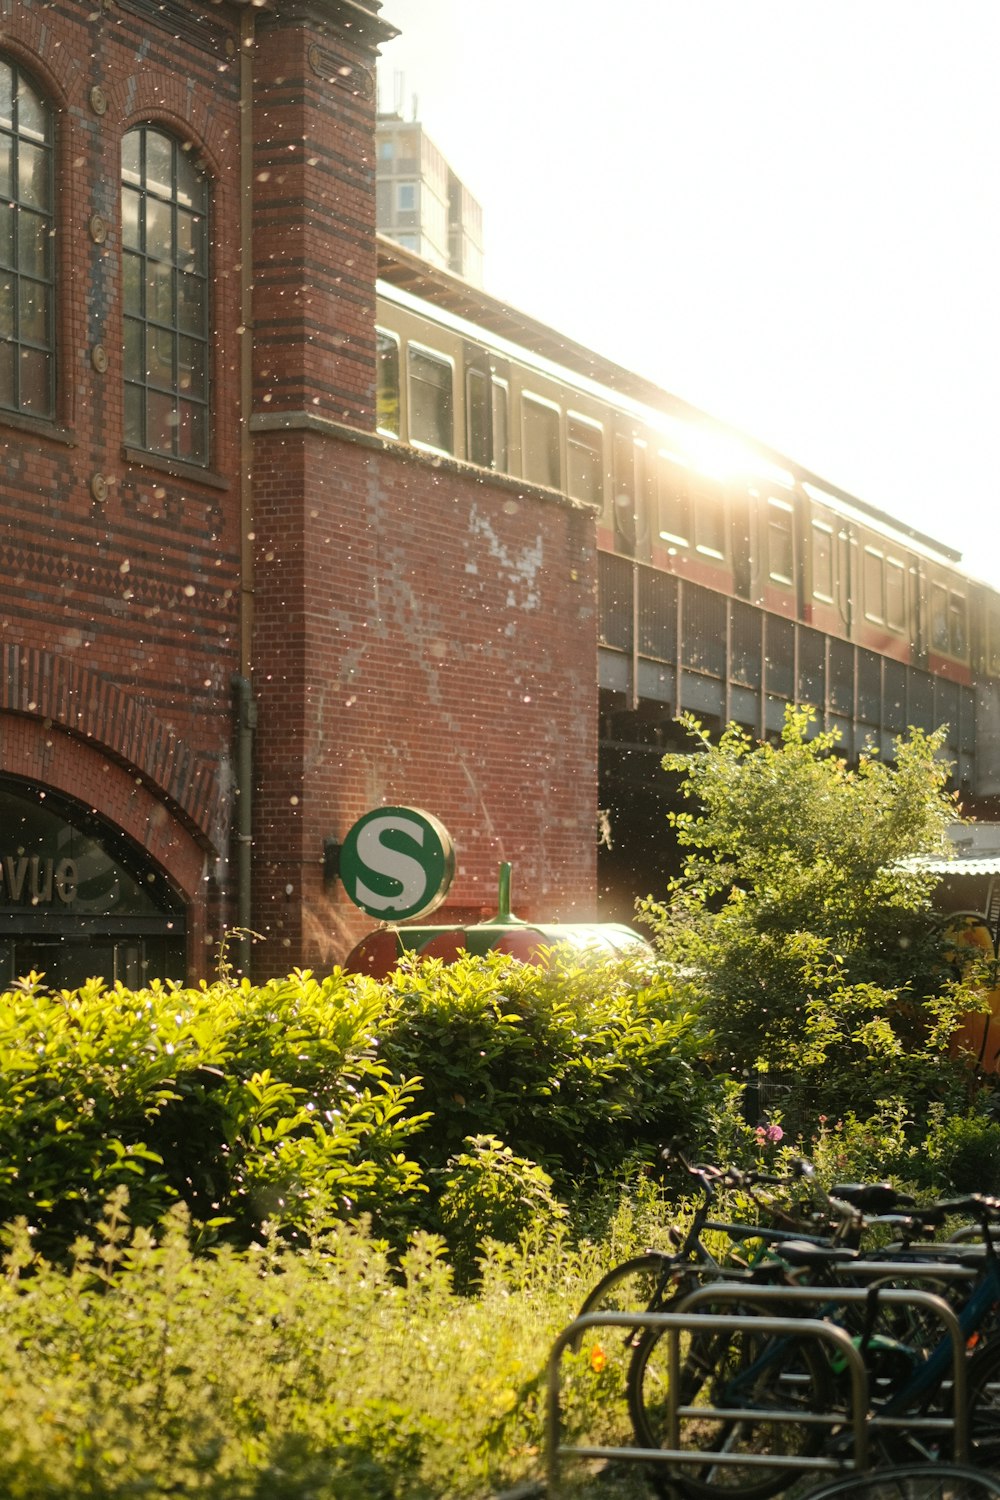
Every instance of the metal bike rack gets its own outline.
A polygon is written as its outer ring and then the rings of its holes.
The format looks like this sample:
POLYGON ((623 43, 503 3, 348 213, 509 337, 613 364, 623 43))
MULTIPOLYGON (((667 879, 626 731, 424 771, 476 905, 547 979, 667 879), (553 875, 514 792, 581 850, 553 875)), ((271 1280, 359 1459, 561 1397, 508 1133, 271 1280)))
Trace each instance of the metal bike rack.
MULTIPOLYGON (((968 1463, 967 1382, 965 1340, 957 1315, 945 1300, 938 1295, 916 1289, 881 1288, 878 1292, 879 1299, 890 1306, 915 1306, 928 1312, 940 1322, 952 1345, 952 1414, 948 1417, 921 1417, 910 1414, 892 1417, 877 1413, 868 1413, 868 1428, 875 1430, 896 1429, 951 1435, 955 1462, 968 1463)), ((724 1282, 715 1282, 694 1290, 677 1304, 677 1313, 682 1314, 707 1302, 716 1301, 802 1303, 806 1305, 863 1305, 869 1300, 870 1290, 862 1287, 800 1287, 740 1286, 724 1282)), ((887 1263, 889 1275, 914 1274, 912 1267, 902 1268, 895 1263, 887 1263)), ((950 1269, 964 1272, 964 1268, 938 1267, 934 1268, 935 1277, 950 1269)), ((881 1275, 888 1274, 883 1265, 881 1275)), ((850 1270, 851 1266, 837 1268, 850 1270)))
MULTIPOLYGON (((900 1429, 952 1435, 954 1462, 968 1463, 966 1392, 966 1360, 964 1338, 955 1312, 940 1296, 915 1289, 880 1288, 878 1298, 890 1305, 914 1305, 936 1317, 951 1340, 953 1355, 952 1415, 948 1417, 887 1416, 871 1412, 868 1376, 862 1356, 846 1329, 820 1318, 773 1316, 766 1312, 766 1303, 819 1305, 867 1303, 871 1291, 863 1287, 813 1287, 757 1286, 719 1281, 695 1289, 669 1313, 589 1313, 562 1330, 549 1354, 546 1426, 546 1467, 550 1500, 556 1500, 562 1458, 689 1464, 699 1463, 756 1465, 802 1472, 841 1472, 846 1468, 862 1471, 868 1467, 869 1439, 872 1430, 900 1429), (678 1406, 681 1373, 679 1339, 681 1332, 727 1330, 816 1338, 834 1347, 850 1374, 851 1396, 849 1419, 843 1412, 826 1414, 791 1411, 678 1406), (595 1326, 663 1330, 668 1343, 667 1448, 650 1449, 562 1444, 560 1437, 560 1360, 565 1347, 595 1326), (679 1447, 681 1417, 695 1415, 708 1419, 843 1426, 849 1421, 854 1459, 850 1461, 827 1457, 717 1453, 679 1447), (762 1303, 762 1313, 732 1315, 705 1313, 695 1309, 712 1302, 762 1303)), ((911 1263, 882 1262, 877 1276, 919 1276, 919 1269, 911 1263)), ((930 1274, 964 1279, 970 1274, 965 1267, 937 1265, 930 1274)))
POLYGON ((868 1463, 868 1379, 863 1360, 846 1331, 824 1320, 752 1314, 727 1316, 683 1311, 668 1313, 591 1313, 577 1319, 559 1334, 549 1355, 545 1445, 548 1500, 558 1500, 561 1460, 566 1457, 637 1462, 704 1464, 708 1458, 716 1465, 736 1464, 787 1469, 791 1472, 842 1471, 846 1465, 834 1458, 704 1452, 678 1448, 680 1417, 685 1415, 732 1420, 843 1426, 844 1414, 803 1413, 797 1410, 746 1411, 734 1408, 680 1407, 677 1403, 681 1368, 679 1338, 682 1331, 753 1331, 799 1337, 813 1337, 833 1346, 849 1371, 851 1382, 851 1421, 855 1470, 864 1470, 868 1463), (560 1363, 563 1350, 584 1332, 593 1327, 652 1328, 664 1330, 668 1343, 668 1448, 651 1449, 562 1444, 560 1437, 560 1363))

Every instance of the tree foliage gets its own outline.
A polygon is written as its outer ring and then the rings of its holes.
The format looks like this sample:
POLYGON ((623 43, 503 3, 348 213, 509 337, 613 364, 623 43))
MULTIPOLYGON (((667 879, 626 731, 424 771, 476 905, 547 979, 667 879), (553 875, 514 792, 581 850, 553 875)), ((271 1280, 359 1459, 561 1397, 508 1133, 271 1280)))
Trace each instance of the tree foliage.
POLYGON ((695 754, 665 756, 664 768, 683 774, 682 793, 692 807, 671 816, 687 858, 665 901, 643 903, 664 952, 701 990, 718 1062, 733 1070, 786 1069, 794 1076, 793 1095, 822 1088, 820 1108, 866 1110, 891 1093, 915 1102, 956 1095, 966 1076, 941 1054, 956 1013, 978 1007, 944 963, 930 902, 934 878, 919 867, 914 857, 944 852, 947 826, 959 816, 941 753, 944 735, 913 731, 895 743, 892 764, 866 750, 854 768, 834 752, 836 735, 816 732, 812 709, 789 707, 779 744, 757 743, 734 725, 713 745, 695 719, 686 722, 698 745, 695 754))

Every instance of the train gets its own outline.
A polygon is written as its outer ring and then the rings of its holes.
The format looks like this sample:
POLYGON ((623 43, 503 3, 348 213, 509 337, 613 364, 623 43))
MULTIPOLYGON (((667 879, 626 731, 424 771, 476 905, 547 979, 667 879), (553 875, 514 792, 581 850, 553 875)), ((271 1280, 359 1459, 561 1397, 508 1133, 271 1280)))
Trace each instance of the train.
MULTIPOLYGON (((841 720, 849 736, 872 730, 887 745, 911 723, 928 729, 947 719, 957 782, 969 789, 977 776, 985 795, 1000 793, 1000 766, 994 766, 1000 662, 1000 593, 963 570, 959 552, 837 487, 789 458, 384 240, 380 242, 377 296, 377 426, 382 438, 558 493, 594 510, 601 565, 601 647, 659 662, 660 696, 674 712, 683 706, 678 664, 726 686, 725 707, 753 722, 756 702, 766 705, 756 727, 772 730, 761 672, 770 670, 773 699, 818 701, 826 722, 841 720), (681 645, 669 617, 684 589, 703 638, 700 654, 681 645), (739 623, 751 615, 760 621, 747 636, 766 664, 740 676, 739 623), (712 634, 725 633, 724 660, 709 668, 712 634), (641 617, 658 611, 665 623, 644 629, 641 617)), ((626 704, 634 711, 646 694, 635 671, 626 704)), ((612 692, 626 682, 610 660, 606 682, 612 692)))

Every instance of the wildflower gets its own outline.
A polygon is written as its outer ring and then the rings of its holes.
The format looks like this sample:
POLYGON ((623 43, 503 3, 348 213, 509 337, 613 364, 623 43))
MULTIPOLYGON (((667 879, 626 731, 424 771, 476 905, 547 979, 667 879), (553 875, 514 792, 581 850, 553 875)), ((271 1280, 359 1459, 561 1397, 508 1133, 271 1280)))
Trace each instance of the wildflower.
POLYGON ((590 1365, 592 1370, 596 1373, 600 1373, 605 1369, 607 1361, 605 1353, 603 1349, 600 1345, 595 1345, 591 1348, 590 1355, 590 1365))

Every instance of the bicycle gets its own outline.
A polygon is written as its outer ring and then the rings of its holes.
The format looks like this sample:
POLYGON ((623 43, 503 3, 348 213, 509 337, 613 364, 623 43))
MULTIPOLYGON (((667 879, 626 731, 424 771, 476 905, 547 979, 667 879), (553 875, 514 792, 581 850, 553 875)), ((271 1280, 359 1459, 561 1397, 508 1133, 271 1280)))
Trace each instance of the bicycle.
MULTIPOLYGON (((844 1400, 837 1373, 814 1339, 771 1336, 745 1330, 689 1343, 681 1370, 679 1396, 686 1445, 702 1451, 809 1457, 819 1453, 828 1440, 816 1418, 837 1410, 844 1400), (778 1425, 772 1415, 782 1410, 799 1415, 778 1425), (726 1416, 727 1407, 741 1415, 726 1416)), ((877 1285, 855 1340, 872 1364, 873 1412, 895 1422, 907 1415, 946 1411, 955 1349, 946 1335, 928 1348, 924 1329, 912 1343, 878 1330, 879 1306, 877 1285)), ((996 1201, 975 1196, 911 1211, 906 1220, 914 1233, 960 1211, 978 1217, 985 1242, 977 1255, 972 1289, 956 1309, 964 1339, 991 1325, 1000 1296, 1000 1269, 990 1229, 1000 1210, 996 1201)), ((636 1340, 627 1375, 629 1407, 637 1442, 643 1447, 662 1447, 668 1393, 660 1330, 650 1330, 636 1340)), ((741 1500, 760 1500, 781 1490, 789 1479, 785 1470, 708 1464, 702 1469, 684 1467, 670 1473, 671 1485, 692 1496, 738 1495, 741 1500)), ((831 1300, 817 1314, 850 1325, 836 1299, 836 1278, 848 1260, 878 1269, 881 1252, 867 1256, 814 1243, 787 1241, 774 1249, 793 1275, 806 1270, 831 1300)), ((994 1341, 984 1348, 968 1401, 974 1453, 981 1462, 992 1456, 1000 1434, 1000 1344, 994 1341)), ((940 1278, 950 1267, 933 1256, 925 1261, 914 1251, 904 1270, 910 1279, 940 1278)), ((884 1438, 883 1451, 891 1454, 898 1443, 884 1438)), ((768 1305, 771 1313, 789 1312, 779 1302, 768 1305)))
POLYGON ((894 1466, 862 1475, 850 1474, 811 1490, 800 1500, 987 1500, 1000 1494, 1000 1479, 993 1478, 974 1468, 946 1463, 935 1462, 918 1465, 894 1466))
MULTIPOLYGON (((799 1238, 811 1227, 801 1211, 782 1210, 772 1199, 759 1196, 758 1188, 792 1188, 810 1182, 812 1165, 803 1159, 795 1160, 791 1173, 785 1176, 688 1162, 675 1148, 667 1147, 660 1153, 663 1160, 678 1163, 701 1189, 701 1198, 685 1234, 673 1231, 674 1243, 671 1250, 649 1249, 615 1266, 595 1284, 580 1307, 578 1317, 593 1312, 664 1311, 685 1291, 704 1278, 733 1276, 756 1269, 768 1245, 799 1238), (743 1190, 760 1213, 769 1213, 784 1220, 783 1225, 749 1224, 712 1219, 709 1215, 720 1189, 743 1190), (712 1232, 731 1240, 730 1255, 747 1242, 758 1240, 758 1249, 745 1260, 717 1258, 704 1242, 703 1235, 712 1232)), ((626 1347, 635 1343, 633 1336, 626 1337, 626 1347)), ((570 1346, 578 1351, 580 1338, 570 1346)))
MULTIPOLYGON (((785 1279, 789 1268, 780 1255, 783 1243, 829 1247, 829 1254, 851 1255, 850 1247, 839 1251, 830 1244, 838 1235, 844 1238, 855 1232, 855 1209, 835 1213, 826 1199, 820 1209, 812 1184, 813 1170, 807 1160, 796 1160, 788 1176, 691 1163, 671 1147, 663 1152, 664 1159, 678 1162, 701 1189, 701 1196, 685 1235, 676 1234, 672 1251, 650 1250, 615 1267, 598 1282, 583 1303, 579 1315, 603 1312, 664 1312, 676 1307, 695 1287, 712 1280, 740 1281, 752 1286, 785 1279), (743 1223, 709 1217, 722 1188, 743 1190, 759 1215, 780 1219, 780 1224, 743 1223), (811 1201, 784 1207, 759 1190, 802 1188, 808 1188, 811 1201), (702 1237, 710 1231, 730 1241, 725 1255, 715 1256, 702 1237), (739 1252, 749 1243, 754 1248, 742 1259, 739 1252)), ((736 1351, 726 1334, 701 1334, 683 1338, 684 1381, 691 1399, 719 1369, 734 1375, 728 1364, 736 1351)), ((633 1426, 641 1446, 660 1447, 635 1400, 636 1360, 647 1336, 632 1328, 622 1338, 629 1362, 624 1374, 633 1426)), ((827 1400, 827 1369, 811 1342, 803 1341, 795 1387, 808 1386, 808 1406, 827 1400)), ((788 1424, 780 1434, 788 1452, 797 1455, 816 1453, 824 1436, 815 1426, 788 1424)), ((865 1201, 866 1194, 881 1207, 898 1198, 888 1184, 843 1186, 850 1198, 865 1201)), ((746 1492, 754 1500, 762 1500, 782 1486, 770 1474, 746 1492)), ((789 1370, 779 1372, 781 1388, 772 1393, 772 1400, 786 1403, 798 1392, 788 1390, 789 1370)), ((747 1334, 737 1362, 746 1363, 756 1336, 747 1334)), ((712 1447, 712 1431, 696 1431, 696 1445, 712 1447)), ((579 1350, 582 1334, 569 1347, 579 1350)), ((602 1368, 607 1355, 600 1349, 602 1368)))

